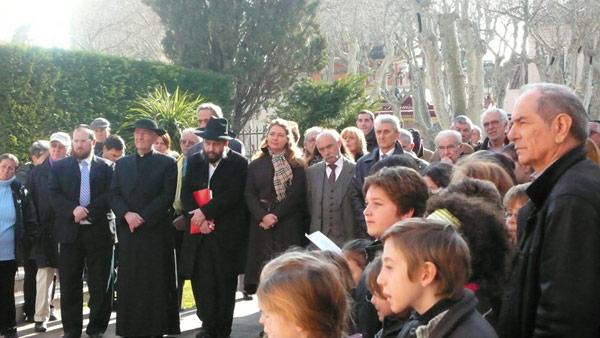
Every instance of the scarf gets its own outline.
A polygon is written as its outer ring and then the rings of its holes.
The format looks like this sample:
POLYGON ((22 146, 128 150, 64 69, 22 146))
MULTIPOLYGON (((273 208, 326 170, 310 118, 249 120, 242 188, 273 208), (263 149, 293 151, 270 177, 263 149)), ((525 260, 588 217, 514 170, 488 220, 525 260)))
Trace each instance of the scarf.
POLYGON ((269 148, 269 154, 271 155, 274 168, 274 175, 273 180, 274 186, 276 193, 276 197, 279 202, 283 200, 286 195, 287 186, 291 184, 293 176, 292 170, 288 162, 285 157, 285 151, 278 154, 273 154, 269 148))

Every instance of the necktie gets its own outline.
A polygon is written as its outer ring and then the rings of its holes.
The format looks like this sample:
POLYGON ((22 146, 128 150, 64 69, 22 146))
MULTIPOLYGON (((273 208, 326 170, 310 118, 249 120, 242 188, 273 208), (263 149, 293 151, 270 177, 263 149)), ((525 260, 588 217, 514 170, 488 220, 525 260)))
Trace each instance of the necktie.
POLYGON ((90 183, 89 174, 88 163, 82 160, 81 165, 81 172, 80 195, 80 205, 84 207, 89 205, 90 201, 90 183))
POLYGON ((387 158, 389 156, 386 154, 382 154, 380 159, 382 160, 387 158))
POLYGON ((336 164, 328 164, 328 166, 331 170, 331 172, 328 178, 329 185, 333 187, 335 185, 335 181, 336 177, 335 170, 337 166, 336 164))

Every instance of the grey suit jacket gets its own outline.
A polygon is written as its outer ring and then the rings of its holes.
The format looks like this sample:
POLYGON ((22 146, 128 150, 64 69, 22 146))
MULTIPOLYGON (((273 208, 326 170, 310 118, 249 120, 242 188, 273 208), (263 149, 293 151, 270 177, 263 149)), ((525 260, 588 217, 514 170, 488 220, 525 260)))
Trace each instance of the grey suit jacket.
MULTIPOLYGON (((336 185, 340 185, 337 196, 334 198, 340 207, 343 232, 344 239, 333 239, 338 245, 352 239, 365 237, 364 231, 358 228, 353 212, 351 193, 351 184, 355 171, 356 165, 344 158, 341 172, 336 181, 336 185)), ((325 161, 320 162, 307 168, 307 203, 310 215, 310 233, 321 229, 323 195, 323 184, 326 180, 325 161)))

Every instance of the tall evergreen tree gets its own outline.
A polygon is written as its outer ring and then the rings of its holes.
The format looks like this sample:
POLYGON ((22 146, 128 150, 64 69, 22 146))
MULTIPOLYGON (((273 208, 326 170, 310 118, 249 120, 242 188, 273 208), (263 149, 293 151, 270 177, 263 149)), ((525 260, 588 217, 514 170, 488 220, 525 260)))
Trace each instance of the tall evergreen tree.
POLYGON ((325 40, 321 33, 316 17, 318 0, 175 0, 171 1, 157 0, 143 0, 152 7, 161 18, 167 29, 163 42, 167 55, 176 63, 187 67, 202 68, 230 75, 233 83, 232 111, 231 120, 234 130, 239 131, 263 105, 269 99, 279 98, 299 77, 320 70, 325 64, 325 40))

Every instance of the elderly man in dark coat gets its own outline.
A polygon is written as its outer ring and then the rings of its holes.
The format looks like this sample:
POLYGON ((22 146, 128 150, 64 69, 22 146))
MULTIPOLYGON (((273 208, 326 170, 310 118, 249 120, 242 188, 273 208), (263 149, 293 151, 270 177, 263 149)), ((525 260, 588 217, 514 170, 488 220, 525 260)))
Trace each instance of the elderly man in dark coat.
POLYGON ((116 334, 120 336, 161 336, 165 334, 176 334, 180 332, 177 304, 174 244, 170 209, 174 199, 177 175, 176 163, 173 158, 154 151, 152 145, 165 131, 157 127, 154 121, 145 118, 136 122, 134 128, 134 139, 137 152, 116 161, 115 171, 110 190, 110 205, 116 216, 119 245, 118 255, 119 267, 117 290, 118 301, 116 334))
POLYGON ((514 143, 520 164, 532 166, 534 179, 526 191, 531 200, 518 211, 518 242, 520 253, 501 308, 499 327, 500 336, 513 338, 524 337, 600 337, 600 325, 596 320, 600 315, 600 294, 597 289, 600 284, 600 190, 600 168, 587 158, 584 144, 588 137, 587 124, 588 116, 581 102, 569 87, 554 84, 541 83, 528 86, 516 102, 513 114, 513 125, 507 137, 514 143))
POLYGON ((196 337, 215 338, 224 338, 230 336, 233 319, 237 281, 237 275, 243 272, 244 262, 243 256, 245 252, 248 230, 244 197, 244 189, 248 164, 246 159, 238 153, 229 149, 227 145, 229 139, 226 119, 213 117, 209 121, 204 130, 196 133, 204 139, 202 151, 193 155, 189 158, 182 188, 181 197, 183 208, 190 216, 191 222, 187 222, 182 247, 180 271, 185 277, 190 278, 197 307, 197 314, 202 322, 202 329, 196 337), (209 189, 213 197, 206 204, 198 203, 193 192, 209 189), (191 234, 190 229, 198 229, 201 233, 191 234))

